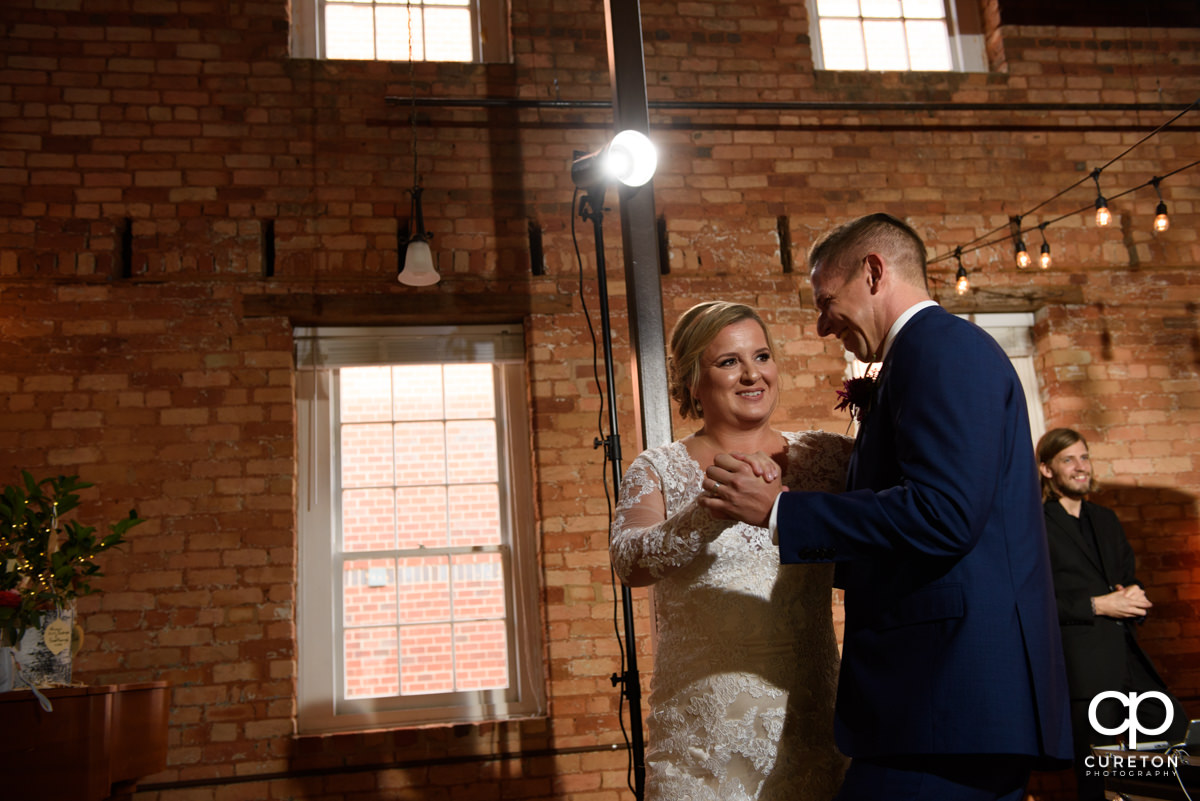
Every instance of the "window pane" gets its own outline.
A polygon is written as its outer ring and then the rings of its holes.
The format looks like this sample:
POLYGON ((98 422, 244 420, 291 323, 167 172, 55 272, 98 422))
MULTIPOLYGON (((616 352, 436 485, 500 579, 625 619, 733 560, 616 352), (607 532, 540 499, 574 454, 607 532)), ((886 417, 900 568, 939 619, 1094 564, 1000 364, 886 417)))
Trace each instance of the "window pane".
POLYGON ((440 365, 416 365, 396 366, 391 369, 395 391, 392 403, 392 413, 396 421, 424 420, 439 420, 443 418, 443 395, 442 372, 440 365))
POLYGON ((446 364, 445 369, 446 395, 446 417, 458 419, 467 418, 493 418, 495 414, 495 401, 493 371, 491 364, 446 364))
POLYGON ((842 17, 858 17, 859 13, 859 7, 858 0, 818 0, 817 5, 817 12, 819 17, 833 16, 842 17))
POLYGON ((395 547, 396 532, 395 493, 389 488, 346 490, 342 495, 342 546, 344 551, 382 550, 395 547))
POLYGON ((395 430, 396 485, 421 485, 446 483, 445 427, 440 423, 396 423, 395 430))
POLYGON ((345 683, 344 693, 347 698, 359 698, 395 695, 399 690, 399 654, 396 630, 392 628, 358 629, 347 630, 344 635, 345 683))
POLYGON ((452 654, 452 630, 449 624, 431 625, 404 627, 400 633, 402 651, 404 655, 401 665, 401 694, 412 695, 453 691, 452 654))
POLYGON ((506 631, 502 621, 478 621, 455 626, 455 663, 456 685, 459 690, 502 689, 508 687, 508 655, 506 631))
POLYGON ((821 19, 820 26, 822 51, 825 69, 836 70, 862 70, 866 68, 866 57, 861 32, 861 24, 856 20, 851 21, 821 19))
POLYGON ((391 420, 391 370, 386 367, 360 367, 358 368, 344 368, 341 372, 341 394, 340 401, 341 419, 343 423, 381 421, 391 420))
POLYGON ((505 613, 505 597, 501 554, 492 552, 457 555, 453 559, 454 572, 453 591, 453 608, 455 621, 504 618, 505 613))
POLYGON ((430 9, 425 12, 427 28, 426 44, 428 51, 428 60, 439 61, 471 61, 473 57, 473 38, 471 28, 471 15, 468 9, 430 9))
POLYGON ((343 425, 341 432, 342 464, 342 487, 392 486, 394 476, 391 447, 392 427, 388 424, 343 425))
POLYGON ((397 547, 403 549, 422 547, 444 547, 448 545, 447 524, 447 495, 445 485, 401 488, 396 491, 397 507, 399 511, 397 517, 397 547))
POLYGON ((915 70, 944 71, 952 69, 952 63, 945 23, 940 20, 935 21, 910 21, 906 23, 911 66, 915 70))
POLYGON ((903 13, 906 18, 945 19, 945 6, 943 0, 903 0, 903 13))
POLYGON ((908 70, 908 62, 904 23, 899 21, 864 21, 863 26, 868 58, 868 68, 872 70, 908 70))
POLYGON ((463 483, 495 482, 498 478, 495 423, 491 420, 481 421, 449 422, 445 425, 447 446, 449 450, 449 461, 447 480, 450 484, 463 483))
POLYGON ((326 5, 325 10, 324 30, 325 46, 325 57, 329 59, 374 59, 372 10, 371 6, 361 7, 341 5, 326 5))
POLYGON ((451 606, 450 599, 451 585, 448 567, 448 557, 440 555, 427 557, 411 557, 398 559, 399 573, 399 603, 404 623, 437 622, 448 621, 451 617, 451 606))
POLYGON ((394 562, 390 558, 369 560, 347 560, 343 566, 343 619, 346 626, 362 626, 386 624, 395 624, 397 620, 397 593, 394 562))
POLYGON ((862 0, 862 17, 870 17, 901 18, 901 13, 900 0, 862 0))
POLYGON ((500 511, 498 489, 495 484, 463 485, 454 487, 450 500, 450 537, 452 546, 496 545, 501 544, 500 511))
POLYGON ((405 7, 381 7, 376 9, 375 20, 377 57, 381 60, 406 61, 418 61, 424 59, 424 33, 422 27, 422 14, 419 8, 413 11, 411 31, 409 27, 409 9, 405 7))

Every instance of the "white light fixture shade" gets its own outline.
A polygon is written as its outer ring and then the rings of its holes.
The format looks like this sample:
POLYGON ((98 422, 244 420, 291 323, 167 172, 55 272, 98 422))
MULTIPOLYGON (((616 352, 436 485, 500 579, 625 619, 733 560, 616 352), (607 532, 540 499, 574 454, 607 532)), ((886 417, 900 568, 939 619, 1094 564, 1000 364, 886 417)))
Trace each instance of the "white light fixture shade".
POLYGON ((605 161, 605 172, 613 178, 628 186, 635 187, 645 185, 653 176, 657 166, 657 150, 649 138, 640 132, 633 130, 626 130, 617 134, 608 147, 608 152, 605 161))
POLYGON ((434 267, 431 249, 427 241, 419 238, 413 238, 407 245, 404 265, 398 276, 398 281, 402 284, 410 286, 426 286, 438 283, 440 279, 440 275, 434 267))
POLYGON ((573 162, 571 170, 572 178, 577 187, 591 189, 616 181, 631 187, 637 187, 646 184, 653 176, 657 166, 657 150, 648 137, 636 130, 626 130, 617 134, 607 146, 596 152, 580 157, 573 162))

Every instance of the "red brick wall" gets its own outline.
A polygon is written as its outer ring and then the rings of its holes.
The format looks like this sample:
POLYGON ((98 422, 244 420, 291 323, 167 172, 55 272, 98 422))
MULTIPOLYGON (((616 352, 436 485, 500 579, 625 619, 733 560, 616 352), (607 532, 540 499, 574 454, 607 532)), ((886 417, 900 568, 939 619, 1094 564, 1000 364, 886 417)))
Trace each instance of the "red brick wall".
MULTIPOLYGON (((596 148, 610 132, 607 109, 421 106, 417 128, 427 224, 444 281, 424 290, 395 283, 397 237, 407 218, 413 177, 408 105, 383 102, 410 94, 408 65, 288 61, 286 3, 8 1, 0 18, 0 482, 18 474, 79 473, 96 484, 87 511, 98 521, 135 507, 147 520, 105 564, 104 593, 80 604, 88 636, 76 670, 89 683, 162 679, 173 682, 169 766, 138 799, 628 799, 624 754, 596 748, 622 742, 610 675, 619 668, 607 551, 605 476, 594 447, 599 404, 570 231, 576 225, 586 262, 582 290, 594 322, 597 304, 589 231, 572 218, 571 152, 596 148), (527 321, 550 718, 530 722, 295 739, 295 444, 291 322, 471 322, 487 317, 527 321), (543 230, 545 276, 530 274, 529 223, 543 230), (274 274, 264 270, 263 234, 274 227, 274 274)), ((988 32, 993 73, 965 75, 813 74, 803 2, 787 3, 647 3, 643 8, 650 99, 693 105, 652 111, 652 132, 663 151, 654 197, 666 231, 670 274, 663 279, 667 324, 695 301, 721 296, 763 307, 781 345, 786 390, 779 425, 846 430, 846 418, 832 410, 843 361, 837 345, 818 341, 803 272, 782 272, 777 219, 786 215, 798 264, 811 238, 842 218, 880 209, 907 216, 941 256, 1082 179, 1195 100, 1200 29, 1001 27, 988 32), (852 104, 783 109, 766 102, 852 104)), ((1163 181, 1173 228, 1158 236, 1148 229, 1156 199, 1150 188, 1113 201, 1114 227, 1100 232, 1080 213, 1048 228, 1056 266, 1017 274, 1006 243, 964 257, 976 289, 964 300, 949 294, 952 262, 934 264, 937 293, 954 310, 1034 310, 1046 423, 1078 426, 1090 437, 1108 497, 1127 523, 1156 610, 1142 637, 1178 693, 1199 697, 1200 477, 1194 444, 1200 420, 1199 170, 1163 181)), ((419 97, 602 101, 610 97, 601 5, 515 0, 513 65, 416 65, 419 97)), ((1102 173, 1111 195, 1200 158, 1196 112, 1102 173)), ((616 214, 610 215, 607 238, 626 462, 636 449, 616 214)), ((634 592, 647 688, 652 668, 645 590, 634 592)), ((1086 186, 1042 211, 1050 219, 1091 203, 1086 186)))

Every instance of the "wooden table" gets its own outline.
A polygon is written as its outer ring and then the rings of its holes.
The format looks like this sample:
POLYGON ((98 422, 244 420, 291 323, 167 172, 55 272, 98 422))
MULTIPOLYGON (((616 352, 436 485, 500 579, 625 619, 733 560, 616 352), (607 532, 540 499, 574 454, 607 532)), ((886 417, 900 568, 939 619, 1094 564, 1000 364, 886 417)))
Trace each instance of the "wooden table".
POLYGON ((49 801, 101 801, 142 777, 162 770, 166 767, 169 688, 167 681, 146 683, 47 689, 40 691, 50 700, 54 710, 46 713, 29 689, 0 693, 0 773, 4 798, 49 801))

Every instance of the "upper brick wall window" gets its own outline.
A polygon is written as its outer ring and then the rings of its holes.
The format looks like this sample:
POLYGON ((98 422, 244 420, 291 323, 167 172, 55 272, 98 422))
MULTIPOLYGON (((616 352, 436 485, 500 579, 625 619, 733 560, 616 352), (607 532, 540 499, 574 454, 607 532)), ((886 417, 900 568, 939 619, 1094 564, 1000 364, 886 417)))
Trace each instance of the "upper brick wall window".
POLYGON ((982 71, 986 69, 982 35, 970 33, 978 25, 960 15, 960 3, 955 0, 809 0, 810 19, 814 20, 817 35, 812 37, 816 69, 850 71, 982 71))
POLYGON ((507 6, 503 0, 293 0, 291 54, 297 58, 396 61, 503 62, 509 59, 507 6))
POLYGON ((529 432, 521 330, 476 327, 427 329, 297 329, 296 335, 300 573, 298 588, 299 652, 298 729, 301 734, 532 717, 545 713, 529 432))

